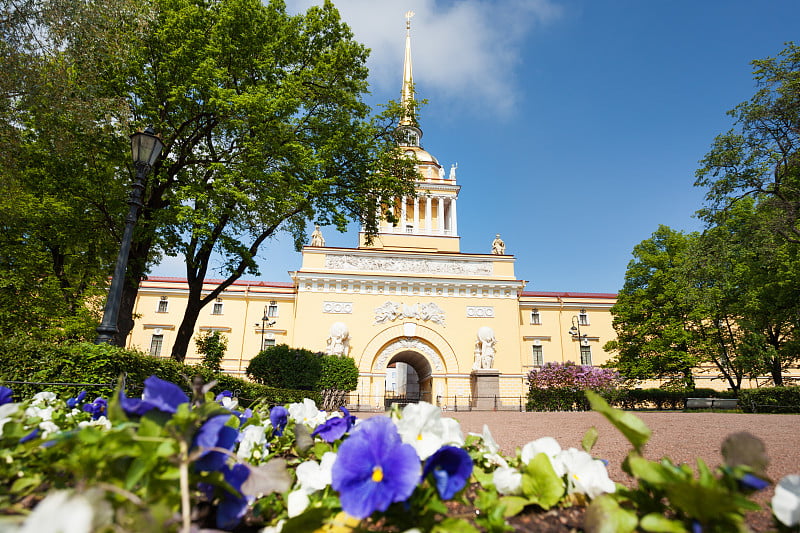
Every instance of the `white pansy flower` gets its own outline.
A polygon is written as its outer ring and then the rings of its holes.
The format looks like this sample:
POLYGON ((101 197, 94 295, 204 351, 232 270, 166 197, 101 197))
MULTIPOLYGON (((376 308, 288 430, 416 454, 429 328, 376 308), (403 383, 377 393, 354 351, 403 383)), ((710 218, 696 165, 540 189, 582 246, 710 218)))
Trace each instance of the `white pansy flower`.
POLYGON ((60 427, 51 421, 47 420, 40 423, 39 428, 43 431, 42 438, 46 438, 50 433, 56 433, 60 431, 60 427))
POLYGON ((52 415, 54 411, 54 407, 40 407, 35 405, 31 405, 25 409, 25 415, 30 418, 39 418, 44 421, 52 420, 52 415))
POLYGON ((109 420, 104 416, 100 416, 97 420, 82 421, 78 423, 78 427, 81 428, 93 426, 101 427, 105 429, 111 429, 112 426, 109 420))
POLYGON ((484 454, 483 457, 487 464, 507 467, 508 465, 505 459, 499 453, 500 447, 494 439, 487 424, 483 424, 483 430, 482 434, 470 433, 471 435, 480 437, 483 443, 484 454))
POLYGON ((559 453, 552 462, 557 473, 556 465, 560 465, 566 473, 569 494, 576 493, 584 494, 593 499, 603 493, 614 493, 616 486, 609 478, 605 464, 601 461, 594 458, 588 453, 574 448, 570 448, 559 453))
POLYGON ((510 467, 503 467, 501 466, 493 471, 493 483, 499 493, 506 495, 515 495, 521 493, 522 474, 517 469, 510 467))
POLYGON ((333 452, 326 452, 321 459, 320 464, 312 460, 306 461, 298 465, 296 469, 296 473, 300 489, 310 493, 324 489, 331 484, 333 463, 336 461, 337 454, 333 452))
POLYGON ((248 459, 252 454, 253 450, 257 449, 261 450, 266 443, 266 427, 261 425, 249 425, 239 432, 241 441, 237 453, 238 457, 248 459))
POLYGON ((233 410, 238 407, 238 399, 226 396, 223 396, 220 401, 222 406, 228 409, 233 410))
POLYGON ((302 489, 298 489, 289 493, 287 497, 287 513, 289 518, 295 517, 303 513, 310 503, 308 492, 302 489))
POLYGON ((413 446, 421 460, 425 460, 444 445, 450 444, 460 446, 464 443, 463 435, 457 421, 453 419, 442 417, 440 408, 425 402, 408 404, 402 411, 402 418, 394 421, 403 442, 413 446))
POLYGON ((796 474, 786 476, 776 485, 774 495, 771 501, 772 508, 775 518, 788 527, 793 527, 800 524, 800 475, 796 474))
POLYGON ((0 436, 2 436, 2 431, 4 424, 12 420, 12 415, 16 413, 19 409, 19 404, 15 403, 7 403, 9 404, 0 405, 0 436))
POLYGON ((291 403, 288 408, 289 416, 297 423, 302 423, 310 427, 314 427, 326 421, 326 411, 320 411, 313 400, 307 398, 301 403, 291 403))
POLYGON ((57 396, 55 393, 48 391, 44 391, 35 394, 32 398, 32 405, 49 404, 54 402, 57 400, 57 396))
POLYGON ((88 491, 84 494, 66 490, 52 492, 34 508, 33 512, 26 519, 18 533, 88 533, 102 528, 110 523, 112 516, 110 505, 104 500, 100 491, 88 491))

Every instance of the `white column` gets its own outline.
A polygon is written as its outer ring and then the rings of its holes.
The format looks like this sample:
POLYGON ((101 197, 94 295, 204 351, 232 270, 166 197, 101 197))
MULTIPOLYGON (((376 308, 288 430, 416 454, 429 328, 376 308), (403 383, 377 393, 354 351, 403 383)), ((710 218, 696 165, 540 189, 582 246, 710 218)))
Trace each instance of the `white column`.
POLYGON ((414 207, 413 218, 414 232, 418 234, 419 226, 419 198, 417 195, 414 199, 414 207))
POLYGON ((406 197, 402 195, 401 200, 401 208, 400 225, 400 229, 401 233, 405 233, 406 231, 405 227, 406 225, 407 210, 406 201, 406 197))
POLYGON ((443 200, 443 196, 437 197, 438 201, 438 211, 437 215, 438 221, 438 233, 444 235, 444 223, 443 200))
POLYGON ((426 217, 425 230, 427 234, 432 234, 432 211, 431 207, 432 203, 432 198, 428 195, 425 196, 426 208, 426 217))
POLYGON ((451 207, 450 211, 451 221, 450 228, 451 226, 451 234, 454 236, 458 236, 457 225, 456 197, 451 197, 451 207))

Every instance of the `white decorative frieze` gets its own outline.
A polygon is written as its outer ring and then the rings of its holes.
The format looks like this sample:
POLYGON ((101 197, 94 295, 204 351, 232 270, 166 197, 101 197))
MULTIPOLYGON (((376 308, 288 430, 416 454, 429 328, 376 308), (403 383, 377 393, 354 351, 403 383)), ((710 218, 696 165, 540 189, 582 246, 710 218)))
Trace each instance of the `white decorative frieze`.
POLYGON ((384 370, 389 357, 398 352, 408 350, 415 351, 424 355, 432 363, 435 370, 439 372, 443 371, 444 365, 442 360, 433 348, 416 338, 405 338, 399 339, 385 347, 380 353, 375 364, 375 371, 379 371, 384 370))
POLYGON ((347 314, 351 314, 353 310, 353 306, 352 302, 344 302, 325 301, 323 304, 323 313, 347 314))
POLYGON ((404 304, 387 301, 381 306, 375 309, 375 324, 381 324, 400 319, 414 318, 424 321, 429 321, 444 326, 445 324, 445 311, 432 302, 425 304, 420 303, 410 304, 404 304))
POLYGON ((493 271, 493 263, 489 261, 464 261, 422 258, 388 257, 368 257, 351 254, 325 254, 325 268, 333 270, 341 270, 375 272, 390 272, 439 274, 491 275, 493 271))
POLYGON ((466 316, 469 318, 494 318, 495 315, 493 306, 467 306, 466 311, 466 316))

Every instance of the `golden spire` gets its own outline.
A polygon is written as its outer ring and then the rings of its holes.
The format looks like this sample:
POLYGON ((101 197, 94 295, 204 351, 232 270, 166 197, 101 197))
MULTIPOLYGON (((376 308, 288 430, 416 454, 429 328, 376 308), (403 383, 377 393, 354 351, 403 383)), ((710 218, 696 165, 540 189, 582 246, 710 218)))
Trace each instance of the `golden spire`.
MULTIPOLYGON (((411 42, 410 35, 411 19, 415 14, 412 10, 405 13, 406 23, 406 35, 405 52, 403 72, 403 82, 401 92, 401 104, 406 110, 410 103, 414 101, 414 96, 411 51, 411 42)), ((413 125, 413 118, 405 111, 399 125, 413 125)))

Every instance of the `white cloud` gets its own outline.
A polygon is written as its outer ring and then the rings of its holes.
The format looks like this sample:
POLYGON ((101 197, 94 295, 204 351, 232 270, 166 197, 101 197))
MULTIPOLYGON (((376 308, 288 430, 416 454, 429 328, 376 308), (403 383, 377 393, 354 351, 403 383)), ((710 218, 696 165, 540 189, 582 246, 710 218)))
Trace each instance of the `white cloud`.
MULTIPOLYGON (((402 64, 405 33, 405 11, 412 10, 416 13, 412 21, 412 46, 414 78, 421 97, 435 100, 439 108, 446 102, 459 110, 480 109, 493 113, 506 114, 512 109, 520 91, 514 72, 520 61, 526 36, 538 26, 548 23, 561 15, 561 9, 550 0, 506 0, 502 2, 487 0, 461 0, 457 1, 429 0, 334 0, 343 18, 353 30, 356 38, 372 50, 369 62, 372 91, 388 98, 399 98, 402 75, 402 64)), ((312 0, 289 0, 290 11, 306 10, 310 5, 322 3, 312 0)))

